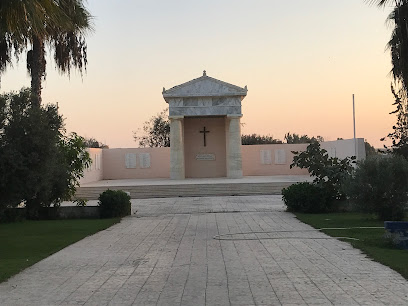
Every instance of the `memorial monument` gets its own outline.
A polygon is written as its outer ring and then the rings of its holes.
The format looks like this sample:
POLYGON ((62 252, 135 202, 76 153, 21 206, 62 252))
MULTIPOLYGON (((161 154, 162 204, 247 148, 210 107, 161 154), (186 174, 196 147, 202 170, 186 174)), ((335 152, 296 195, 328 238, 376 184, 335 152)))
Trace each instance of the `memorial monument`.
POLYGON ((247 94, 247 87, 242 88, 216 79, 206 75, 206 70, 202 76, 167 90, 163 89, 163 97, 169 105, 170 135, 170 179, 177 179, 207 177, 219 177, 238 178, 242 177, 241 135, 240 122, 242 115, 241 102, 247 94))

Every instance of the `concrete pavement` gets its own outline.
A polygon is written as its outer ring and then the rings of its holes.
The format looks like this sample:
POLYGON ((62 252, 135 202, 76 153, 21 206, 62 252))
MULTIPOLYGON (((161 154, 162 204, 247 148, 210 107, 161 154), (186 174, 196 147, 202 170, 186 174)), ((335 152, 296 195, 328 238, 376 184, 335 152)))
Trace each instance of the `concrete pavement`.
POLYGON ((248 197, 211 197, 132 200, 135 215, 123 219, 121 223, 68 247, 40 262, 0 285, 0 305, 408 305, 408 282, 393 270, 372 261, 348 244, 328 237, 320 232, 308 231, 310 227, 298 221, 292 214, 285 212, 280 196, 254 196, 248 197), (283 230, 296 230, 293 232, 275 232, 283 230))

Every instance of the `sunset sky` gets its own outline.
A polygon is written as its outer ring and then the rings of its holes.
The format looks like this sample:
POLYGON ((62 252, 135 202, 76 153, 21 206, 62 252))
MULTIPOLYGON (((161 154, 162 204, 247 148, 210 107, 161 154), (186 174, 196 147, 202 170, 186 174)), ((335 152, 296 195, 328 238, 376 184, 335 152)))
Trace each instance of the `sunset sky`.
MULTIPOLYGON (((113 147, 137 147, 132 134, 152 116, 160 112, 167 106, 161 94, 163 86, 167 89, 202 75, 204 68, 209 76, 240 86, 248 85, 248 95, 243 101, 243 133, 269 134, 281 140, 288 131, 311 136, 321 135, 327 140, 353 137, 352 112, 352 93, 356 95, 356 119, 357 137, 363 137, 376 147, 381 147, 380 138, 387 135, 396 119, 388 113, 393 109, 390 88, 391 78, 389 74, 391 67, 389 51, 385 49, 391 33, 391 27, 385 23, 391 8, 381 9, 367 4, 366 0, 302 0, 292 1, 256 0, 252 1, 236 0, 177 1, 91 0, 86 4, 94 18, 94 31, 88 35, 88 68, 84 77, 74 72, 71 77, 58 75, 51 57, 47 58, 47 76, 43 91, 43 103, 59 102, 60 111, 64 115, 67 129, 86 137, 93 137, 113 147)), ((25 58, 21 59, 3 75, 1 92, 17 90, 30 84, 25 68, 25 58)))

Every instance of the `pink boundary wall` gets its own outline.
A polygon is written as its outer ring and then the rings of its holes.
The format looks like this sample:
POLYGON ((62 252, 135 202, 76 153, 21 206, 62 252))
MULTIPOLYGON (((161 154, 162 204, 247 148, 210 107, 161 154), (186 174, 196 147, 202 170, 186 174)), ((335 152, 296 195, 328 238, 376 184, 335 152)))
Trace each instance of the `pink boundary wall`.
POLYGON ((91 166, 84 170, 84 177, 80 179, 80 184, 82 184, 103 180, 103 162, 102 164, 104 151, 103 149, 95 148, 88 148, 87 150, 92 160, 91 166))
POLYGON ((103 162, 104 172, 103 177, 105 180, 126 179, 142 179, 165 178, 170 178, 170 148, 120 148, 118 149, 105 149, 103 162), (129 153, 137 154, 136 159, 136 168, 131 169, 127 169, 125 165, 125 156, 129 153), (151 162, 150 164, 150 168, 140 168, 139 153, 149 153, 151 162))
MULTIPOLYGON (((145 179, 166 178, 170 178, 170 148, 119 148, 115 149, 88 149, 93 162, 90 168, 85 170, 84 176, 79 182, 82 184, 103 180, 128 179, 145 179), (150 153, 150 168, 140 168, 139 153, 150 153), (136 154, 136 168, 127 169, 125 163, 126 153, 136 154)), ((248 145, 242 146, 242 164, 244 176, 263 176, 286 175, 306 175, 309 173, 304 169, 294 168, 290 169, 293 157, 292 151, 304 151, 308 144, 274 144, 270 145, 248 145), (278 154, 278 150, 284 150, 286 159, 285 164, 277 164, 276 154, 278 154), (261 151, 270 151, 270 164, 262 164, 261 151)), ((354 139, 348 139, 346 140, 331 141, 321 143, 321 147, 328 151, 329 156, 342 158, 355 155, 354 139)), ((358 160, 364 159, 365 155, 364 138, 357 138, 357 154, 358 160)))
POLYGON ((268 145, 244 145, 241 147, 242 151, 242 160, 243 176, 263 176, 286 175, 308 175, 308 170, 295 167, 296 168, 289 169, 293 159, 293 155, 292 151, 305 151, 308 144, 272 144, 268 145), (275 164, 275 154, 277 154, 277 150, 285 150, 286 162, 285 164, 275 164), (271 163, 269 164, 261 164, 261 151, 270 151, 271 163))

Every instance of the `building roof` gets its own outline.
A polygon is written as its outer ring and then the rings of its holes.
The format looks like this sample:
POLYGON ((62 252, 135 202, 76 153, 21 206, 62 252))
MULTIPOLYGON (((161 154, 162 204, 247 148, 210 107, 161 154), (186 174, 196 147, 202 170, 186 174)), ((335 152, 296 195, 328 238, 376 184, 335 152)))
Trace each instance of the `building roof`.
POLYGON ((163 89, 162 95, 167 102, 167 98, 197 97, 206 97, 229 96, 247 96, 247 85, 243 88, 232 84, 227 83, 223 81, 207 76, 206 71, 204 71, 202 76, 182 84, 173 87, 167 90, 163 89))

